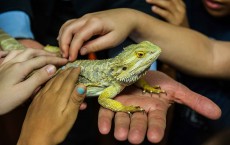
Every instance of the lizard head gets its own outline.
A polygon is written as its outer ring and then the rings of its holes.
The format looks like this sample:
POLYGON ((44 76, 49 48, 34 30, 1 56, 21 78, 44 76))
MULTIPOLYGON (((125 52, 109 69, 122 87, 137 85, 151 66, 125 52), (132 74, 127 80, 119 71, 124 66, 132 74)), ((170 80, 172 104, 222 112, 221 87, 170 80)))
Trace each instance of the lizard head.
POLYGON ((138 44, 133 44, 126 47, 125 47, 123 52, 122 52, 117 56, 115 58, 112 65, 111 70, 111 75, 112 75, 119 81, 125 84, 125 85, 129 85, 135 83, 139 78, 143 76, 150 67, 153 62, 157 59, 161 52, 161 49, 157 46, 148 41, 144 41, 138 44))

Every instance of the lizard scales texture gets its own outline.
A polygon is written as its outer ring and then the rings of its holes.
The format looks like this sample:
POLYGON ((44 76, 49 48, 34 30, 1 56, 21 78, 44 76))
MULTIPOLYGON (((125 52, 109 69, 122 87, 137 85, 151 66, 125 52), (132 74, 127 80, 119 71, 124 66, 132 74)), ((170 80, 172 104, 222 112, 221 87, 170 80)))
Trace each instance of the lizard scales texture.
MULTIPOLYGON (((144 86, 145 91, 159 93, 165 92, 157 87, 151 87, 140 78, 144 75, 151 65, 157 58, 160 55, 161 49, 157 46, 148 41, 144 41, 138 44, 133 44, 126 47, 124 49, 120 54, 113 58, 101 60, 77 60, 62 67, 61 69, 65 69, 70 67, 74 67, 81 66, 81 71, 78 82, 82 83, 87 86, 87 96, 99 96, 98 101, 100 105, 113 111, 120 111, 130 113, 144 110, 138 106, 126 106, 119 102, 113 99, 116 95, 120 93, 125 87, 135 83, 137 83, 140 88, 144 86)), ((4 50, 8 51, 16 49, 24 49, 21 44, 7 34, 0 30, 0 40, 1 46, 4 50)), ((47 46, 51 48, 44 48, 49 51, 52 49, 52 46, 47 46)))

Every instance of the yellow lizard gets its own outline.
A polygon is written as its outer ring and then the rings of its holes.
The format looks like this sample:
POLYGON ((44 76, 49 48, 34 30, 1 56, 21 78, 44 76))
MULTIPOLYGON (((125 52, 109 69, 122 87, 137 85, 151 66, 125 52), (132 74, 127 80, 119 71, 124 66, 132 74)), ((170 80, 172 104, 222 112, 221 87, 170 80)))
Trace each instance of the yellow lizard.
MULTIPOLYGON (((139 87, 143 89, 144 92, 155 93, 165 93, 165 91, 161 90, 159 86, 150 86, 141 78, 146 72, 149 68, 152 63, 157 59, 160 54, 161 50, 159 47, 147 41, 144 41, 138 44, 133 44, 128 46, 118 55, 114 58, 107 59, 101 60, 76 60, 75 62, 69 63, 62 67, 61 69, 65 69, 70 67, 74 67, 81 66, 81 71, 78 82, 82 83, 87 86, 87 97, 94 96, 99 96, 98 99, 99 104, 104 107, 116 112, 120 111, 123 112, 131 113, 140 111, 144 111, 144 109, 138 106, 126 106, 119 102, 112 99, 119 93, 127 86, 134 84, 139 87)), ((0 30, 0 43, 2 48, 6 51, 17 49, 27 49, 14 39, 7 34, 0 30)), ((50 51, 58 53, 60 48, 52 46, 47 46, 43 49, 50 51)))

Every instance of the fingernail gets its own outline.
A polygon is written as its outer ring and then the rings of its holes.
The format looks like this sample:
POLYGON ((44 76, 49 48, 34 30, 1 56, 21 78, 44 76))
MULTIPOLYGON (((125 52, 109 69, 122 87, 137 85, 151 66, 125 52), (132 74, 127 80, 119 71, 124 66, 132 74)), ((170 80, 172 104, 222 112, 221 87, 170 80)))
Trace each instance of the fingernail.
POLYGON ((79 88, 78 86, 77 91, 79 94, 84 94, 85 93, 85 89, 80 87, 79 88))
POLYGON ((46 68, 46 70, 50 76, 51 75, 54 74, 56 71, 56 67, 52 65, 48 65, 46 68))

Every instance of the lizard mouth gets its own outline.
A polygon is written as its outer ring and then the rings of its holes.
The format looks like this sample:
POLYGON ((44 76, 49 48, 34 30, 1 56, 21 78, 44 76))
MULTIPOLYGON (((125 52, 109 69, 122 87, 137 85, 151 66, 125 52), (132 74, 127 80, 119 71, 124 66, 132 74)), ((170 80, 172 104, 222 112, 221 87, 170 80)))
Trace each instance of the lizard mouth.
POLYGON ((135 82, 143 76, 144 76, 149 69, 151 67, 146 67, 146 69, 145 70, 138 73, 130 73, 129 76, 125 77, 127 78, 119 79, 119 81, 124 83, 130 85, 135 82))

